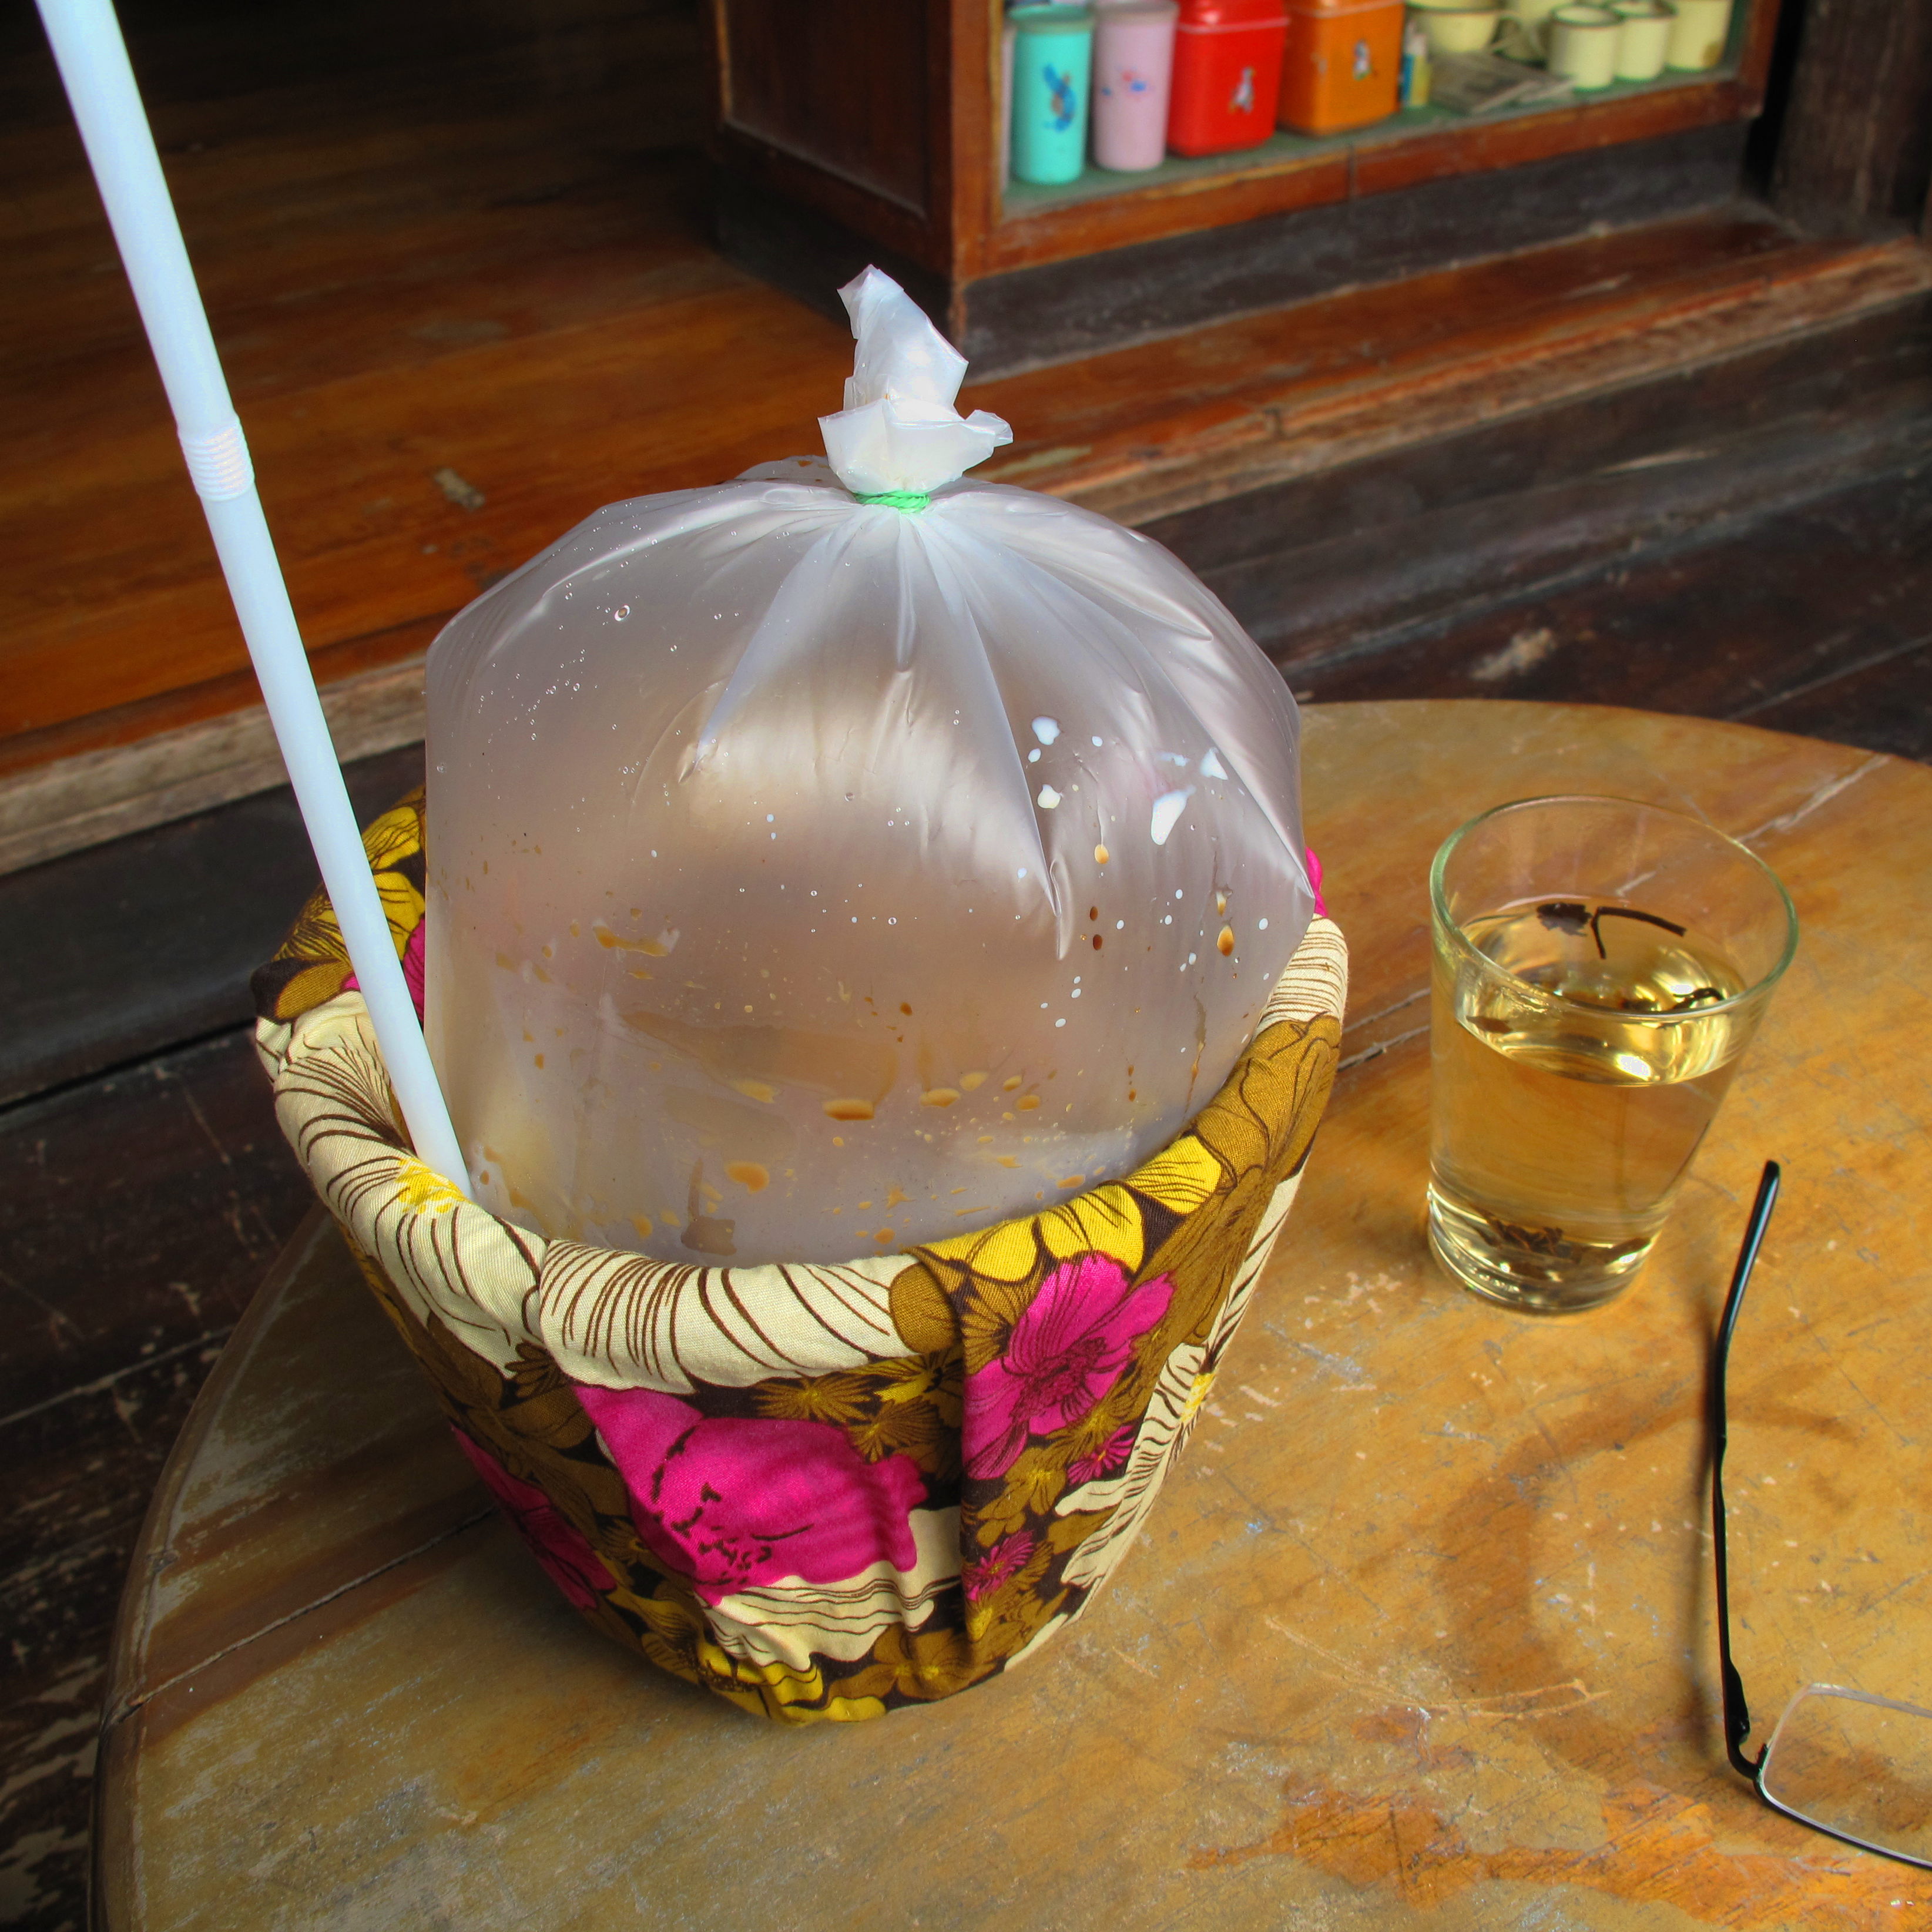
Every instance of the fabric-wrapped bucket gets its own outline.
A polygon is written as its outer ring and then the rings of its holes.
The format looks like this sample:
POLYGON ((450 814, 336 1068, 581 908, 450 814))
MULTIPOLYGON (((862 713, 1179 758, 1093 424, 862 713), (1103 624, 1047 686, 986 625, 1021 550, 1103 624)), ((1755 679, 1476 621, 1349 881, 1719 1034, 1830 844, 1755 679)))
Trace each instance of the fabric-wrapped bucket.
MULTIPOLYGON (((1225 1086, 1174 1141, 1126 1178, 973 1234, 842 1265, 676 1264, 534 1234, 469 1202, 411 1155, 331 908, 318 893, 275 959, 255 975, 259 1047, 274 1084, 279 1122, 398 1330, 433 1382, 465 1453, 557 1586, 591 1623, 667 1670, 749 1710, 792 1721, 856 1719, 962 1690, 1018 1661, 1080 1612, 1136 1536, 1204 1399, 1287 1215, 1336 1070, 1346 986, 1346 946, 1330 920, 1314 920, 1225 1086)), ((420 793, 372 825, 364 840, 418 1001, 424 934, 420 793)))

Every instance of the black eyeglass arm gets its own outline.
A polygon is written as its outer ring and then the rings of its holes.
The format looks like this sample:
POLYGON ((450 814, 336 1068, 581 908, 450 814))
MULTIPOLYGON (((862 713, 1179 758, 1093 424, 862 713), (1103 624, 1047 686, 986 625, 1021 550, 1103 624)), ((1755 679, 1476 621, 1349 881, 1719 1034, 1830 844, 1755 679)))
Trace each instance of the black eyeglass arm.
POLYGON ((1727 1564, 1722 1472, 1727 1440, 1726 1381, 1729 1354, 1743 1298, 1778 1196, 1781 1175, 1777 1162, 1767 1161, 1743 1238, 1713 1350, 1709 1382, 1709 1426, 1712 1449, 1712 1524, 1724 1735, 1727 1752, 1734 1768, 1756 1783, 1766 1753, 1753 1760, 1743 1748, 1752 1726, 1742 1681, 1732 1661, 1729 1620, 1727 1564))

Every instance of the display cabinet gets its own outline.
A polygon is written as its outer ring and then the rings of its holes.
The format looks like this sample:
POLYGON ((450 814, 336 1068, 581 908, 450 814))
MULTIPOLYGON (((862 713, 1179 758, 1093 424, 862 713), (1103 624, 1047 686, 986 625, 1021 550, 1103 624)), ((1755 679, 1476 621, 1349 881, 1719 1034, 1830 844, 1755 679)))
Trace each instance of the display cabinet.
POLYGON ((711 0, 719 234, 728 254, 821 305, 839 279, 874 260, 914 289, 983 373, 1047 361, 1228 314, 1709 204, 1736 191, 1748 127, 1762 106, 1778 27, 1777 0, 1738 0, 1718 66, 1472 117, 1426 106, 1344 135, 1312 139, 1284 132, 1246 152, 1167 162, 1142 175, 1088 171, 1070 186, 1045 189, 1004 179, 999 0, 711 0))

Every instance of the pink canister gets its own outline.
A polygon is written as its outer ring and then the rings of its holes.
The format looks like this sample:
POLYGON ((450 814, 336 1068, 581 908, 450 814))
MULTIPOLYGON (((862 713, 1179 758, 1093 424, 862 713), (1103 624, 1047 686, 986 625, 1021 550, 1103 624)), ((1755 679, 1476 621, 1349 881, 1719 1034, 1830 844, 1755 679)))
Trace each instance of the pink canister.
POLYGON ((1156 166, 1164 159, 1178 0, 1102 0, 1096 14, 1092 84, 1094 160, 1102 168, 1118 171, 1142 171, 1156 166))

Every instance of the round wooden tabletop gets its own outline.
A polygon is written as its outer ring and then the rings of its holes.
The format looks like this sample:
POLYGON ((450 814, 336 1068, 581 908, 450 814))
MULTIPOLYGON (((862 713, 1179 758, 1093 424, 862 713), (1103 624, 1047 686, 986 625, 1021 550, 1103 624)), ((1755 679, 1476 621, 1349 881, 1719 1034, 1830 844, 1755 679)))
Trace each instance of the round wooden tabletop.
POLYGON ((100 1769, 96 1922, 111 1928, 1892 1928, 1932 1919, 1932 1877, 1828 1840, 1767 1810, 1726 1765, 1718 1726, 1702 1402, 1708 1342, 1761 1162, 1780 1160, 1786 1184, 1733 1353, 1729 1482, 1737 1659, 1762 1725, 1814 1678, 1932 1703, 1928 1391, 1932 1377, 1932 770, 1853 749, 1685 718, 1580 707, 1438 701, 1312 708, 1306 715, 1307 818, 1354 959, 1344 1068, 1295 1213, 1198 1430, 1137 1546, 1082 1623, 1021 1670, 947 1702, 869 1724, 793 1731, 754 1720, 638 1664, 580 1623, 496 1517, 329 1227, 311 1222, 259 1296, 206 1390, 156 1498, 124 1600, 100 1769), (1787 883, 1804 925, 1801 950, 1644 1277, 1620 1304, 1564 1322, 1515 1317, 1454 1288, 1425 1256, 1428 857, 1448 832, 1492 803, 1548 790, 1616 791, 1692 808, 1754 845, 1787 883))

